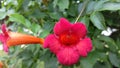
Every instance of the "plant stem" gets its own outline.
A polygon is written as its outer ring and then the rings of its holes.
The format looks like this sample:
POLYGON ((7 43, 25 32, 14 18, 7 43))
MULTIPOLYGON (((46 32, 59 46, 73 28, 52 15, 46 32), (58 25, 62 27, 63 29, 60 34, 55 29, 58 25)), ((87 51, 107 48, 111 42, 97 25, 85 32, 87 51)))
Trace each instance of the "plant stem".
POLYGON ((77 23, 77 22, 81 16, 87 5, 89 1, 90 0, 86 0, 82 7, 82 8, 77 18, 76 19, 75 23, 77 23))

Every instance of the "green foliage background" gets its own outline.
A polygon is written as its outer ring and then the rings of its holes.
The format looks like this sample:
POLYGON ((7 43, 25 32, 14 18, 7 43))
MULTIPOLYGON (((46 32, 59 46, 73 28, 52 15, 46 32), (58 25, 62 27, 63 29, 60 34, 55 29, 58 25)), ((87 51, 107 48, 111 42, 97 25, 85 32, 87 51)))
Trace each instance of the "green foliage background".
MULTIPOLYGON (((88 31, 88 35, 92 40, 93 44, 93 48, 92 52, 90 52, 86 58, 81 57, 78 64, 76 64, 72 66, 66 67, 68 66, 61 66, 58 62, 55 56, 48 49, 44 49, 38 44, 34 44, 26 45, 21 48, 21 46, 11 47, 10 50, 9 54, 7 54, 2 51, 0 51, 0 59, 3 63, 4 61, 5 67, 3 68, 120 68, 120 0, 89 0, 88 4, 86 4, 86 7, 79 20, 80 21, 86 24, 88 31), (108 27, 116 29, 118 31, 112 32, 111 36, 107 36, 101 35, 102 31, 107 29, 108 27)), ((86 0, 2 0, 0 4, 0 24, 4 23, 5 22, 12 31, 24 33, 29 34, 40 37, 45 38, 48 34, 53 33, 53 28, 54 24, 58 21, 60 17, 64 17, 68 19, 70 21, 74 23, 79 13, 83 8, 82 7, 84 4, 86 0)))

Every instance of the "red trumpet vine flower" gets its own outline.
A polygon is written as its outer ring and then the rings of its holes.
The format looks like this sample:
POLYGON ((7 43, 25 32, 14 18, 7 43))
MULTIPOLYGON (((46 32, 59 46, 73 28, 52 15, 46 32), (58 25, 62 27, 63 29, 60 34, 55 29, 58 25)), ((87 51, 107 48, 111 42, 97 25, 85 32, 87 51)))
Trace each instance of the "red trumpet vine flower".
POLYGON ((52 34, 48 35, 45 39, 44 46, 44 48, 49 48, 51 52, 52 52, 56 55, 59 62, 64 65, 72 65, 78 62, 78 61, 81 55, 82 56, 84 57, 87 56, 88 52, 90 52, 92 49, 92 44, 91 39, 86 36, 87 32, 86 26, 82 23, 80 22, 74 23, 76 24, 71 24, 69 21, 64 18, 62 18, 55 24, 54 29, 54 34, 52 34))
POLYGON ((4 51, 7 52, 9 51, 9 47, 18 45, 23 44, 43 44, 44 40, 42 38, 38 38, 34 36, 20 33, 8 31, 6 28, 6 25, 4 24, 2 24, 1 29, 2 29, 2 33, 0 33, 0 41, 2 42, 4 51))

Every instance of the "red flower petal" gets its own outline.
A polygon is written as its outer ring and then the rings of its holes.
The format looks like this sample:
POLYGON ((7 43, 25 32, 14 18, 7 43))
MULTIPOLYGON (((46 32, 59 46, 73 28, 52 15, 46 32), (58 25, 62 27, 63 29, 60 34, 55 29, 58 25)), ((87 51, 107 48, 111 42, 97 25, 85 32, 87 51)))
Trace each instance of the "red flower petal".
POLYGON ((71 26, 72 26, 68 20, 64 18, 60 18, 59 22, 56 23, 54 27, 54 33, 57 35, 61 34, 62 32, 70 30, 71 26))
POLYGON ((0 41, 2 42, 3 46, 3 50, 6 52, 8 52, 9 48, 6 43, 6 42, 8 38, 9 37, 6 37, 2 34, 0 34, 0 41))
POLYGON ((9 52, 9 48, 6 43, 3 43, 3 49, 5 52, 9 52))
POLYGON ((0 41, 2 42, 4 51, 7 52, 8 52, 9 48, 6 43, 9 38, 8 32, 6 28, 6 25, 4 24, 2 24, 1 28, 3 33, 0 33, 0 41))
POLYGON ((9 36, 8 33, 7 28, 6 30, 6 25, 4 24, 3 23, 1 28, 3 33, 7 36, 9 36))
POLYGON ((86 26, 82 23, 78 22, 74 24, 73 25, 71 30, 75 33, 75 34, 81 38, 85 37, 87 32, 86 26))
POLYGON ((56 39, 54 34, 50 34, 52 35, 48 35, 45 40, 44 45, 43 47, 46 48, 50 48, 50 51, 56 54, 62 47, 61 46, 61 45, 57 39, 57 37, 56 39))
POLYGON ((80 55, 85 57, 86 56, 88 55, 86 54, 92 50, 92 43, 90 39, 91 38, 86 38, 82 40, 81 40, 79 44, 76 45, 78 46, 76 46, 80 55))
POLYGON ((3 39, 3 34, 0 33, 0 40, 2 43, 3 39))
POLYGON ((72 65, 78 62, 79 61, 79 57, 80 57, 77 51, 75 50, 74 49, 74 48, 69 47, 65 47, 64 49, 58 52, 57 57, 60 63, 64 65, 72 65))

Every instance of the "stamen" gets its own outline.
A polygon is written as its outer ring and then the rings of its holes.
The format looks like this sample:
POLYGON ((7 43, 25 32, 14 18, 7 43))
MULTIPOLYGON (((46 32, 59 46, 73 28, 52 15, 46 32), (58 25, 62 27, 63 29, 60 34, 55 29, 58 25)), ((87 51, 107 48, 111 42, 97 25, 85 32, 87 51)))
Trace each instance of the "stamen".
POLYGON ((76 44, 79 40, 79 37, 77 35, 70 33, 63 33, 65 34, 61 34, 59 40, 60 38, 60 42, 66 45, 76 44))

